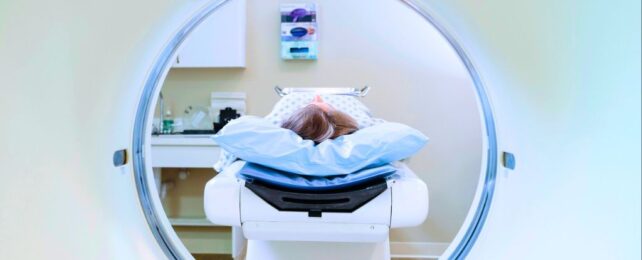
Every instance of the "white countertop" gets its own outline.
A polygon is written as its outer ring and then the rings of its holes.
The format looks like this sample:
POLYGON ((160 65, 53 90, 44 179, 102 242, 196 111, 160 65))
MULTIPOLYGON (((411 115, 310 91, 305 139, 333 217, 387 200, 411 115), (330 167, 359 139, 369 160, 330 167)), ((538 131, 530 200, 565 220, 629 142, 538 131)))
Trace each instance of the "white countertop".
POLYGON ((211 137, 214 135, 182 135, 176 134, 178 135, 152 135, 151 142, 151 146, 166 146, 164 145, 179 146, 185 145, 194 146, 218 146, 215 141, 211 137))

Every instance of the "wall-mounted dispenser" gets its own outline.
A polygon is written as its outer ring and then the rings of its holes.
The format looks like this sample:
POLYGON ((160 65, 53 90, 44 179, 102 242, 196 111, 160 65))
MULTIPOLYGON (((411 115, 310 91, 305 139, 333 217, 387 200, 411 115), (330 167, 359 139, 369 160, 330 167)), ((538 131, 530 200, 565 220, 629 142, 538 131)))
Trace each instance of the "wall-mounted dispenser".
POLYGON ((310 3, 293 3, 291 4, 281 4, 280 10, 281 18, 281 57, 286 60, 293 59, 317 59, 318 51, 318 36, 317 9, 316 4, 310 3))

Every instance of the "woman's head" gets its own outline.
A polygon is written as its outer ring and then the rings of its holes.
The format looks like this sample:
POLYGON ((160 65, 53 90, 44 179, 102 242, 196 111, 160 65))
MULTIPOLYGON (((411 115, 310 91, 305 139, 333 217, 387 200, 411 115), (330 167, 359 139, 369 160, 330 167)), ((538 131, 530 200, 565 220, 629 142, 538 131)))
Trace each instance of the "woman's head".
POLYGON ((359 129, 355 120, 348 115, 335 109, 331 106, 323 101, 320 96, 316 96, 310 104, 296 111, 287 119, 282 123, 282 127, 289 129, 295 132, 304 139, 312 140, 316 143, 320 143, 327 139, 333 139, 343 135, 349 134, 359 129))

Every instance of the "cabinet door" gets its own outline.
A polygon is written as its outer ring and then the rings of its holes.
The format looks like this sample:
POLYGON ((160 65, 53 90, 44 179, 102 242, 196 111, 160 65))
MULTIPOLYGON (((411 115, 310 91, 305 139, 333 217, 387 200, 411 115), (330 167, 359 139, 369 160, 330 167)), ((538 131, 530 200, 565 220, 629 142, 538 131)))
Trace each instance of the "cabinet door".
POLYGON ((191 33, 181 46, 179 52, 178 56, 173 66, 175 68, 201 68, 224 67, 245 67, 245 61, 246 0, 229 0, 220 7, 191 33))

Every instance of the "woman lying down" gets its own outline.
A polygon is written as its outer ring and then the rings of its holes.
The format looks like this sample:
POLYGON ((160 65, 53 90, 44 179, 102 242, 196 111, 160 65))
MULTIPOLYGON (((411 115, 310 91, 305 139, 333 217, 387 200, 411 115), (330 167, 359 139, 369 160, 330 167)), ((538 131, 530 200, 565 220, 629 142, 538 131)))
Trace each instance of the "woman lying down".
POLYGON ((345 113, 338 110, 322 100, 321 96, 317 95, 310 104, 301 108, 296 111, 287 119, 282 123, 281 127, 292 130, 304 139, 313 141, 318 144, 328 139, 334 139, 340 136, 350 134, 358 130, 358 124, 353 118, 345 113))
MULTIPOLYGON (((265 118, 245 116, 230 122, 213 138, 225 151, 219 161, 214 167, 220 172, 237 158, 249 163, 238 173, 242 176, 283 185, 282 181, 298 187, 322 188, 359 182, 376 177, 389 176, 396 172, 396 168, 391 163, 407 158, 419 151, 429 139, 417 130, 403 124, 379 121, 363 122, 370 117, 368 113, 356 115, 361 121, 325 102, 322 97, 317 95, 308 103, 296 108, 281 121, 268 119, 279 113, 274 113, 265 118)), ((365 107, 353 97, 343 96, 334 99, 342 99, 337 104, 344 105, 353 102, 358 106, 365 107)), ((357 114, 356 110, 352 107, 346 110, 357 114)))

